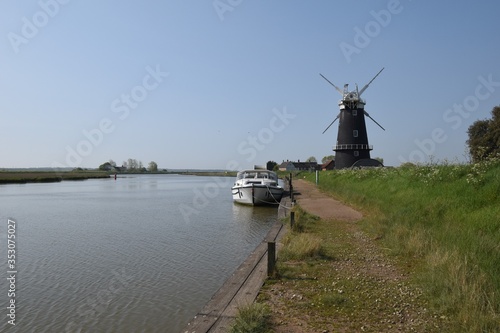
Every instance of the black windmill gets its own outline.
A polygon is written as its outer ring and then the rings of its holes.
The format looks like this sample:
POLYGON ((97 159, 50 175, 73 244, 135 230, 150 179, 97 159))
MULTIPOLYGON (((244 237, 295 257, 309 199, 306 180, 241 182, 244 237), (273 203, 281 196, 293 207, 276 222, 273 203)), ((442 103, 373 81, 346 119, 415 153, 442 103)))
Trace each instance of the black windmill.
POLYGON ((368 166, 383 166, 381 162, 370 158, 370 151, 374 147, 368 144, 368 139, 365 120, 365 115, 371 119, 376 124, 385 131, 385 129, 370 116, 364 109, 365 101, 360 98, 362 94, 375 79, 384 69, 383 67, 368 84, 358 91, 358 87, 353 91, 348 92, 348 84, 345 84, 343 91, 321 74, 320 75, 328 82, 343 96, 339 103, 340 113, 329 125, 323 133, 325 133, 336 120, 339 119, 339 125, 337 139, 337 143, 333 149, 336 153, 335 158, 335 169, 368 166))

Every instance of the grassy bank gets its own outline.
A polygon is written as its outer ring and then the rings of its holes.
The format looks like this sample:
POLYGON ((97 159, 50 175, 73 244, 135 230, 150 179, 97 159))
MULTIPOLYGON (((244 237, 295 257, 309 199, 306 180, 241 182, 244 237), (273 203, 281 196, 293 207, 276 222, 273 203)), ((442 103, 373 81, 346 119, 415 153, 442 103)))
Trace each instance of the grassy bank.
MULTIPOLYGON (((362 224, 365 230, 373 237, 396 259, 411 270, 415 282, 420 285, 432 308, 437 313, 443 314, 450 320, 446 332, 500 332, 500 160, 495 160, 473 165, 438 165, 416 166, 411 165, 395 168, 331 171, 320 173, 319 187, 344 201, 356 206, 366 214, 362 224)), ((298 176, 314 182, 315 174, 303 173, 298 176)))
POLYGON ((93 178, 109 178, 109 174, 107 172, 95 171, 77 171, 57 172, 35 171, 0 171, 0 184, 19 184, 37 182, 59 182, 65 180, 83 180, 93 178))
MULTIPOLYGON (((75 170, 73 171, 11 171, 0 171, 0 184, 18 184, 40 182, 59 182, 65 180, 82 180, 94 178, 109 178, 111 172, 95 170, 75 170)), ((198 171, 188 171, 186 172, 127 172, 119 173, 119 175, 166 174, 174 174, 200 176, 236 177, 236 172, 198 171)))

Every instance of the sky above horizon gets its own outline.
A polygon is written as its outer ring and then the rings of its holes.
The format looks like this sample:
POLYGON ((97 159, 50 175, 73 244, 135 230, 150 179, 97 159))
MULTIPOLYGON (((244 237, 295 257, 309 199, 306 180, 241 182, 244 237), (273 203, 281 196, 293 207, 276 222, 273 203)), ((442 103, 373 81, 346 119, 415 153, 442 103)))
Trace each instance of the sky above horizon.
POLYGON ((476 120, 490 118, 492 108, 500 103, 500 39, 499 2, 441 1, 307 1, 218 0, 212 1, 111 1, 41 0, 37 1, 3 1, 0 5, 0 86, 0 168, 52 166, 94 168, 111 159, 119 165, 131 157, 146 164, 153 160, 162 168, 241 169, 264 164, 268 161, 305 160, 313 155, 318 161, 334 152, 338 122, 322 135, 323 131, 337 115, 340 96, 318 73, 322 73, 337 86, 362 87, 382 68, 386 68, 363 94, 367 111, 386 131, 367 119, 369 143, 374 146, 371 157, 382 157, 386 165, 396 166, 404 162, 466 161, 467 128, 476 120))

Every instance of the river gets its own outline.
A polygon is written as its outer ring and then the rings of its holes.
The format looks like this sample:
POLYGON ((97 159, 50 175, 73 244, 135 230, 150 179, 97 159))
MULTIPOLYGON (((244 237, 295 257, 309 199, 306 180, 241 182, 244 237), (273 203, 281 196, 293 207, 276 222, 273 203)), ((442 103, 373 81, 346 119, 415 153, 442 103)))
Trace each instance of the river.
POLYGON ((132 175, 109 179, 0 186, 0 270, 3 277, 0 282, 0 332, 177 332, 196 314, 237 267, 262 240, 277 217, 277 209, 270 207, 249 207, 233 204, 230 192, 233 178, 172 175, 132 175), (14 267, 8 268, 7 254, 15 254, 14 267), (14 303, 15 320, 8 316, 14 303), (13 235, 15 243, 8 244, 7 235, 13 235), (15 225, 15 230, 8 229, 8 225, 15 225))

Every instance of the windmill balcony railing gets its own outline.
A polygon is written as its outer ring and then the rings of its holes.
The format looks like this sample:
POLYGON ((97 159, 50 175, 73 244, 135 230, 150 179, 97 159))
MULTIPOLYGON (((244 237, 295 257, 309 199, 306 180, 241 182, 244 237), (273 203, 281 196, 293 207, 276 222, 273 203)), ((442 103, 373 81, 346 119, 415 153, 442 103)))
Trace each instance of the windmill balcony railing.
POLYGON ((373 148, 373 146, 372 145, 362 144, 343 144, 341 145, 335 145, 333 148, 333 150, 372 150, 373 148))

